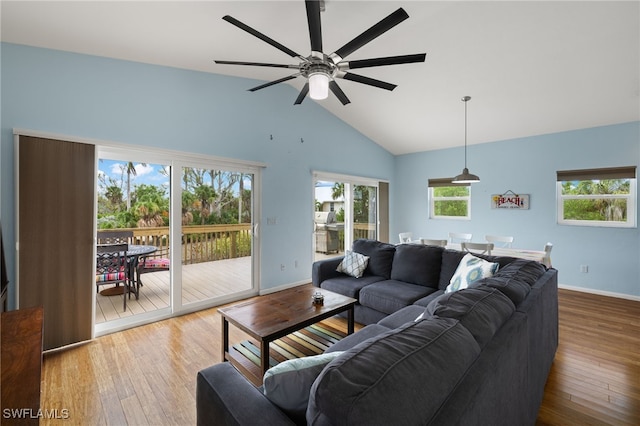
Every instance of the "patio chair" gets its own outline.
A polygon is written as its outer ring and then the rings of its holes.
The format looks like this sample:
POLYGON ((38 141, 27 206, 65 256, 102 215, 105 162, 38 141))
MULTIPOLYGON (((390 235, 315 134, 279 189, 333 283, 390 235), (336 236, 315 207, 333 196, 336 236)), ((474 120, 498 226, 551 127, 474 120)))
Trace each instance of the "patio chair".
POLYGON ((143 285, 140 275, 147 273, 163 271, 169 271, 170 267, 169 249, 168 248, 161 248, 153 253, 139 258, 136 267, 136 282, 138 289, 143 285))
POLYGON ((107 231, 103 230, 97 232, 97 245, 122 244, 132 244, 133 235, 133 231, 107 231))
POLYGON ((107 245, 98 245, 96 253, 96 287, 98 291, 100 286, 108 284, 115 284, 117 287, 122 282, 124 299, 123 306, 124 311, 126 311, 127 294, 130 298, 131 287, 130 270, 127 260, 127 256, 128 244, 109 244, 107 245))

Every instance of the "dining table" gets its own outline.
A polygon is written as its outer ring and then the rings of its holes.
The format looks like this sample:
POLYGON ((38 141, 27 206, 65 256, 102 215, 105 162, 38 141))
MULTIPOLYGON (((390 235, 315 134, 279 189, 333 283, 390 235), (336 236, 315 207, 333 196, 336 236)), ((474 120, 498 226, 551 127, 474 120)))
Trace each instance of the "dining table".
MULTIPOLYGON (((153 245, 141 245, 129 244, 126 253, 121 253, 121 255, 127 257, 127 264, 129 277, 135 277, 135 273, 140 257, 151 254, 157 251, 157 247, 153 245)), ((107 296, 121 295, 125 292, 124 286, 116 285, 117 286, 107 288, 100 291, 100 295, 107 296)))
MULTIPOLYGON (((548 268, 552 266, 549 254, 543 250, 539 250, 515 248, 499 247, 494 247, 491 251, 491 255, 496 256, 505 256, 533 260, 539 262, 548 268)), ((448 243, 446 247, 447 249, 461 250, 461 245, 458 243, 448 243)))

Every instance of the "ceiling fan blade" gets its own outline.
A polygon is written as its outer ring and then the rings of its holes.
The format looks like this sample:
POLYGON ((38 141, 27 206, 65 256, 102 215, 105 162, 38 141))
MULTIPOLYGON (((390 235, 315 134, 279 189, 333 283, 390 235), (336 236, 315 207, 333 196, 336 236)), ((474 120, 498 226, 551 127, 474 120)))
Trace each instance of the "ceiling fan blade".
POLYGON ((300 74, 297 73, 283 78, 266 83, 259 86, 257 86, 247 90, 253 92, 273 85, 286 81, 293 79, 300 75, 300 74))
POLYGON ((311 49, 312 51, 321 52, 323 48, 322 43, 321 20, 320 15, 320 5, 318 0, 305 0, 306 7, 309 31, 310 37, 311 49))
POLYGON ((389 65, 405 64, 408 63, 424 62, 426 57, 426 53, 421 54, 403 55, 398 56, 375 58, 369 59, 348 61, 347 63, 348 69, 353 69, 373 67, 389 65))
POLYGON ((340 101, 343 105, 349 104, 351 102, 350 101, 345 94, 334 80, 331 80, 329 84, 329 88, 340 101))
POLYGON ((237 65, 260 66, 267 67, 288 68, 292 68, 297 69, 300 67, 297 65, 275 64, 269 63, 250 62, 236 61, 214 60, 215 63, 220 64, 237 65))
POLYGON ((343 79, 365 84, 387 90, 391 91, 395 89, 397 85, 367 77, 351 73, 345 73, 342 77, 343 79))
POLYGON ((409 16, 401 7, 394 12, 383 19, 336 51, 332 56, 336 55, 340 58, 344 58, 350 54, 397 25, 409 17, 409 16))
POLYGON ((309 89, 309 84, 307 81, 303 87, 300 92, 295 102, 294 101, 294 105, 298 105, 302 103, 308 93, 309 89))
POLYGON ((285 53, 293 57, 299 57, 300 55, 294 51, 290 49, 258 31, 236 19, 226 14, 222 19, 230 23, 254 36, 260 39, 285 53))

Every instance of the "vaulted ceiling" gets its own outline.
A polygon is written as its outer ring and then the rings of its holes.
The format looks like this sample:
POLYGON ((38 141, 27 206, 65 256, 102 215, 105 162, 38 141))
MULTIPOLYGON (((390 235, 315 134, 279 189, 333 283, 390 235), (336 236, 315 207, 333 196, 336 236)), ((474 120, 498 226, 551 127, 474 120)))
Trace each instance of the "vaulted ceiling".
MULTIPOLYGON (((333 95, 317 103, 392 153, 402 154, 458 146, 464 144, 464 95, 473 97, 468 106, 468 144, 474 144, 640 120, 640 3, 636 1, 493 1, 363 1, 327 0, 321 16, 325 52, 329 54, 401 6, 411 17, 347 57, 351 60, 427 52, 426 62, 357 70, 359 74, 399 85, 393 92, 339 79, 339 83, 352 102, 344 107, 333 95)), ((213 59, 296 64, 289 56, 221 19, 228 14, 305 56, 311 53, 304 1, 300 0, 274 1, 2 1, 0 9, 2 41, 214 73, 270 81, 292 74, 291 70, 214 64, 213 59)), ((291 104, 304 82, 302 76, 283 84, 293 85, 291 104)), ((257 97, 269 96, 270 87, 251 94, 257 97)), ((247 89, 261 83, 248 80, 247 89)))

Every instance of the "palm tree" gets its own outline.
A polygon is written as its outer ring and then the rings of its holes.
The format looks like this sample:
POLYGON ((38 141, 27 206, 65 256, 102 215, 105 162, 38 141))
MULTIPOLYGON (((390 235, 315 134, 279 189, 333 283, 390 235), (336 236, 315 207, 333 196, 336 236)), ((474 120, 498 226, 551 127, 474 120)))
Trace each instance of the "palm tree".
MULTIPOLYGON (((131 175, 136 176, 137 176, 137 172, 133 163, 134 162, 128 162, 125 168, 125 170, 127 174, 127 209, 128 211, 131 207, 131 175)), ((146 167, 147 163, 140 163, 141 165, 146 167)))

